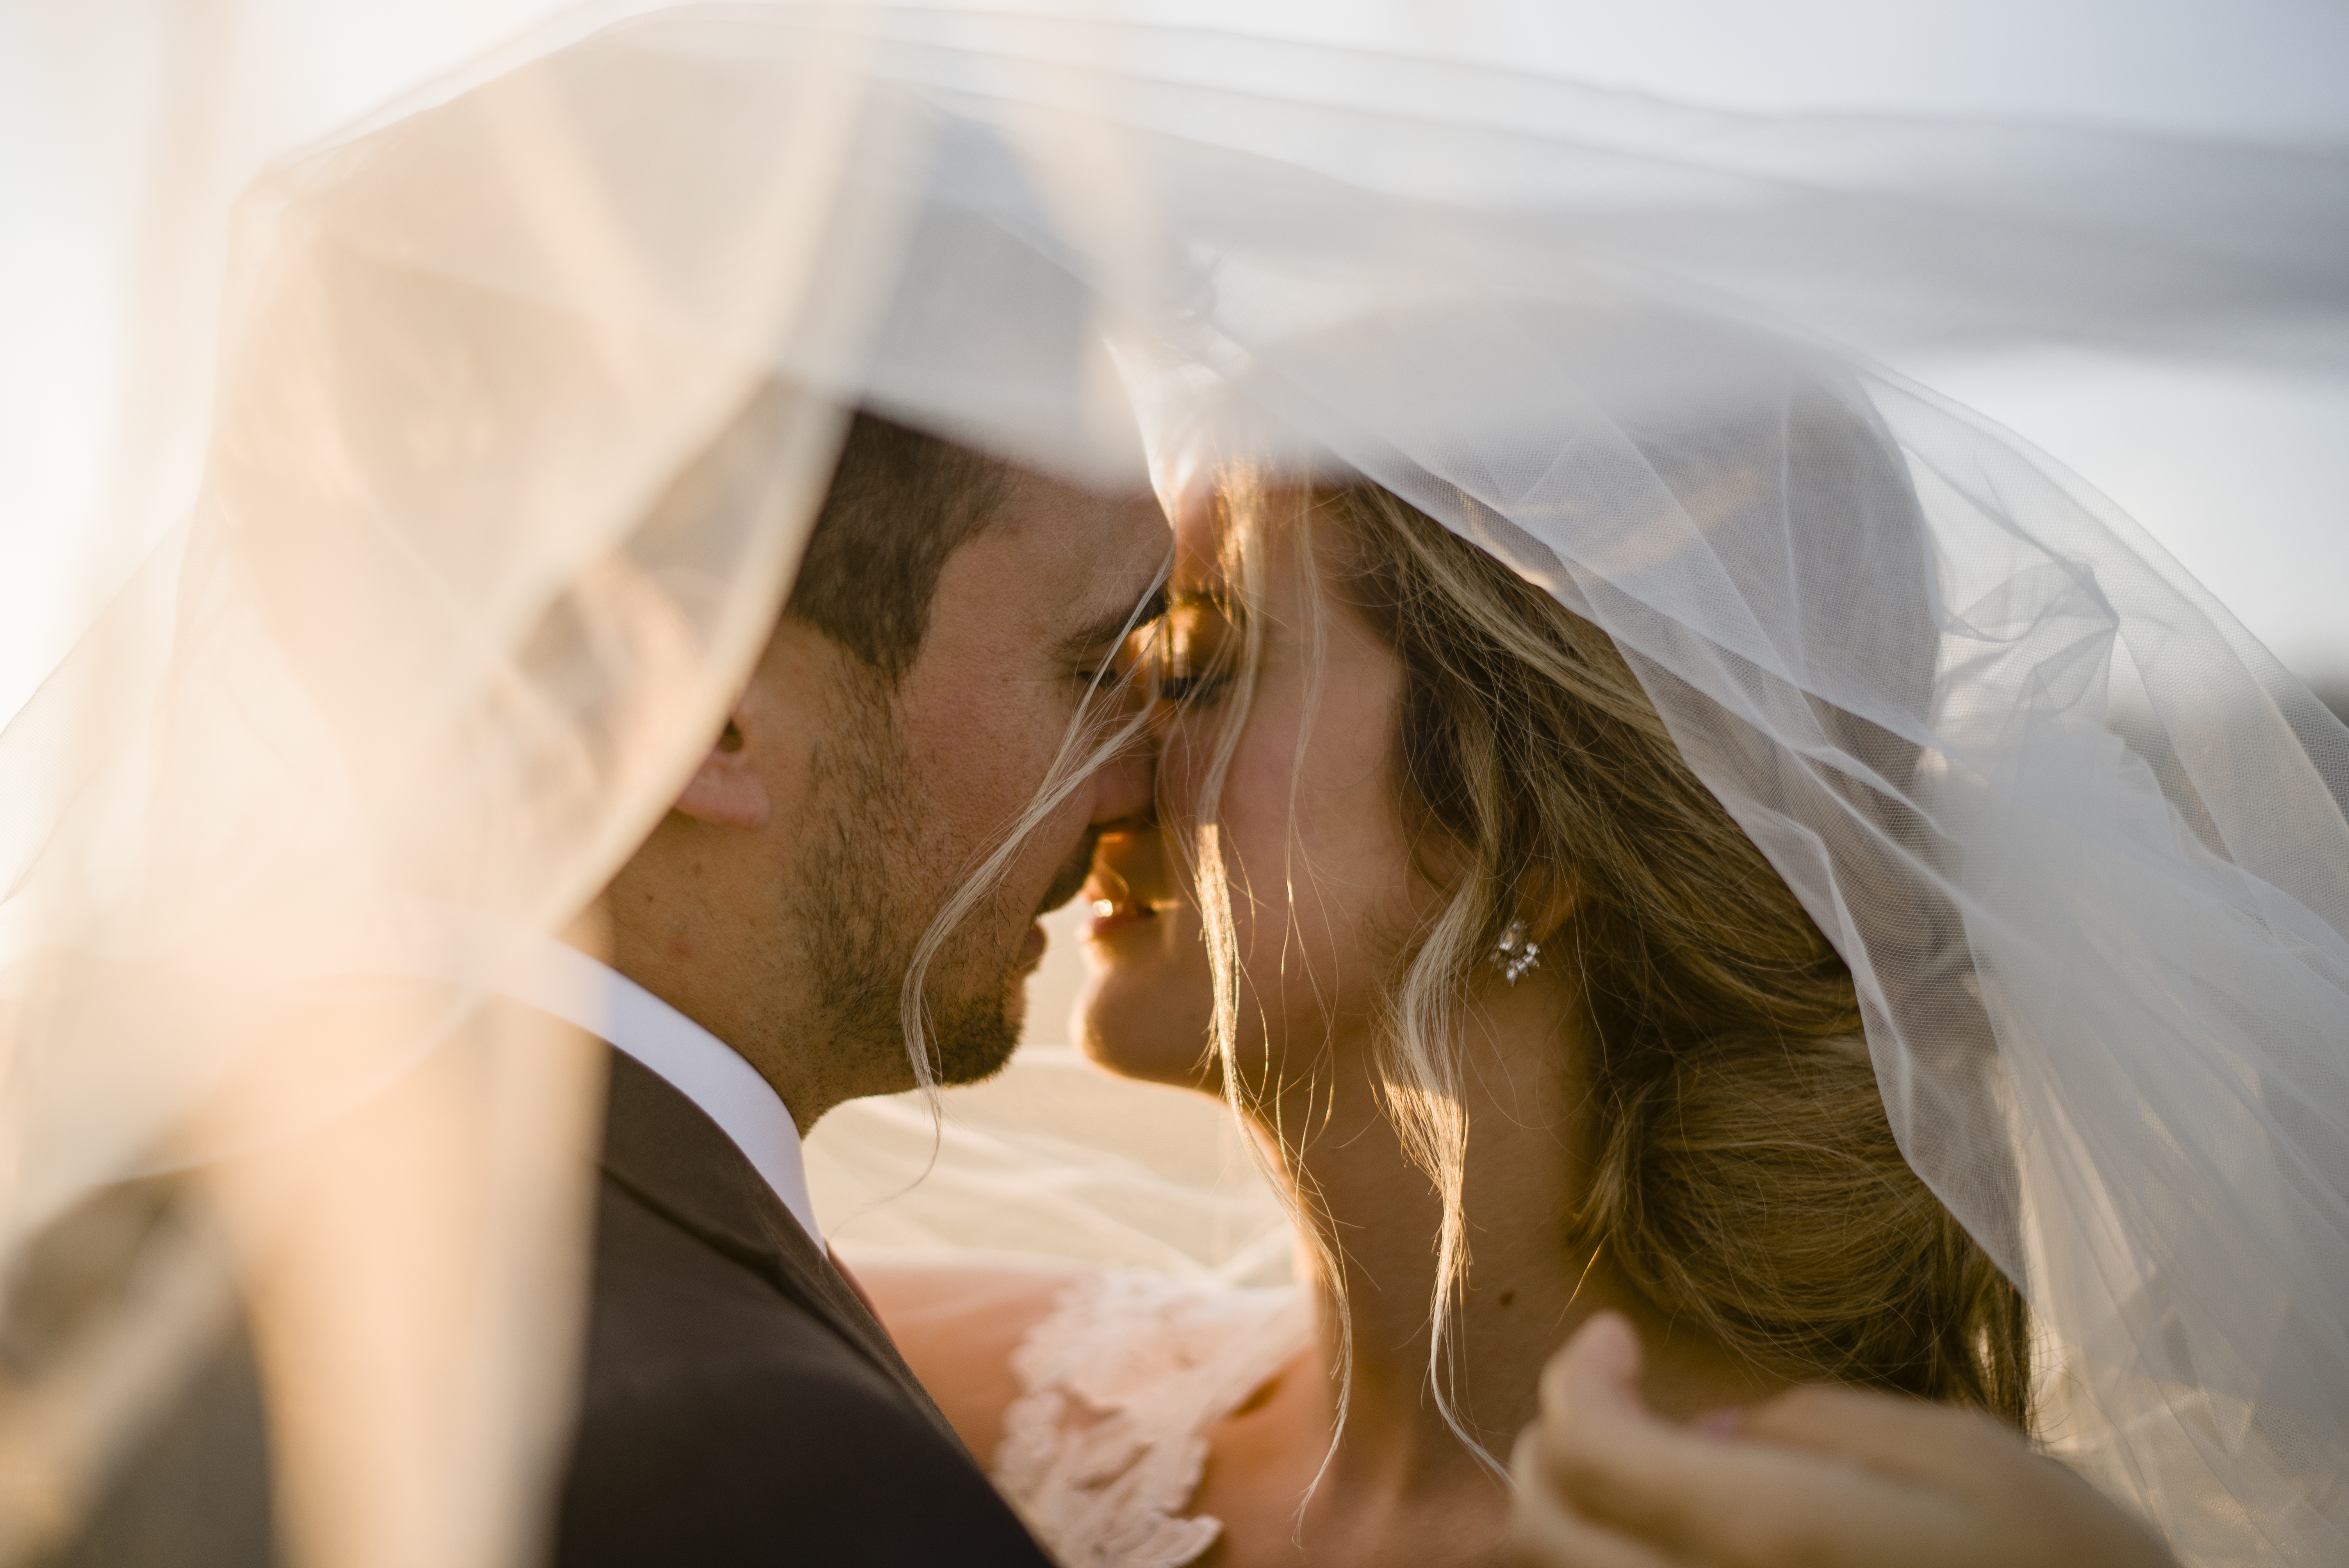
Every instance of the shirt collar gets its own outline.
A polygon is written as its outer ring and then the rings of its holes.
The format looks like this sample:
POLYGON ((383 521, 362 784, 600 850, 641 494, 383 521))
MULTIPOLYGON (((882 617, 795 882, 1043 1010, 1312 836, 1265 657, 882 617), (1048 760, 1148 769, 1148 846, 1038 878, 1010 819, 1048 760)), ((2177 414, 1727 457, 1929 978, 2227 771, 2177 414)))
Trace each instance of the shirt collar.
POLYGON ((727 1135, 808 1234, 820 1253, 828 1253, 809 1195, 802 1141, 792 1117, 775 1090, 740 1055, 677 1008, 609 966, 557 939, 470 912, 444 908, 444 921, 471 929, 450 933, 462 973, 448 976, 496 993, 564 1020, 612 1045, 684 1095, 727 1135))

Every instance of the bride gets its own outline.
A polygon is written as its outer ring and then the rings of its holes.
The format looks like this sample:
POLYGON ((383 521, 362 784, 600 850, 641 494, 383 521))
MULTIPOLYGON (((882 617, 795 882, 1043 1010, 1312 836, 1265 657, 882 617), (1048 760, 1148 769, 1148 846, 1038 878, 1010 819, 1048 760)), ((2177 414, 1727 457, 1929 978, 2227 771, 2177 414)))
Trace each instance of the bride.
MULTIPOLYGON (((1141 656, 1154 707, 1156 808, 1104 836, 1093 866, 1083 1048, 1112 1072, 1224 1096, 1256 1130, 1310 1252, 1303 1291, 1224 1290, 1128 1273, 885 1265, 863 1274, 911 1364, 1049 1547, 1071 1564, 1479 1562, 1500 1547, 1508 1496, 1495 1460, 1533 1416, 1540 1367, 1578 1326, 1606 1309, 1628 1316, 1649 1347, 1641 1391, 1661 1415, 1694 1421, 1821 1379, 1910 1394, 2032 1429, 2031 1323, 2021 1295, 1902 1159, 1865 1047, 1852 975, 1763 853, 1693 773, 1626 658, 1597 626, 1371 481, 1226 466, 1182 513, 1166 624, 1141 656)), ((1933 674, 1918 521, 1879 428, 1823 386, 1789 386, 1778 406, 1661 438, 1650 449, 1716 541, 1731 546, 1762 501, 1875 524, 1855 548, 1910 596, 1877 603, 1849 634, 1920 686, 1933 674)), ((1887 773, 1915 768, 1915 750, 1847 718, 1847 744, 1887 773)))

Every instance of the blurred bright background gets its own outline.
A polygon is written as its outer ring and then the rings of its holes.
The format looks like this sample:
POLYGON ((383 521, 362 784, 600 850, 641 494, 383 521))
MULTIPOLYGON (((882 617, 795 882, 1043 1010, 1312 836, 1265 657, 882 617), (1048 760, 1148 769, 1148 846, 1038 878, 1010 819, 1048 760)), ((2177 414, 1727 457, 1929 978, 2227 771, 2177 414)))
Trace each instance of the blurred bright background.
MULTIPOLYGON (((154 199, 160 190, 212 191, 213 206, 269 160, 402 96, 547 15, 541 0, 9 0, 0 5, 0 717, 13 713, 174 513, 194 478, 199 449, 187 438, 130 472, 112 453, 151 449, 154 412, 212 377, 211 304, 222 296, 224 235, 217 221, 154 199)), ((2349 5, 2330 0, 1138 0, 1124 5, 1024 5, 1460 58, 1728 109, 2010 119, 2289 144, 2349 148, 2349 5)), ((2349 695, 2349 624, 2338 604, 2349 579, 2349 387, 2339 379, 2046 350, 2029 358, 1903 366, 2053 452, 2138 518, 2289 665, 2321 687, 2349 695)))

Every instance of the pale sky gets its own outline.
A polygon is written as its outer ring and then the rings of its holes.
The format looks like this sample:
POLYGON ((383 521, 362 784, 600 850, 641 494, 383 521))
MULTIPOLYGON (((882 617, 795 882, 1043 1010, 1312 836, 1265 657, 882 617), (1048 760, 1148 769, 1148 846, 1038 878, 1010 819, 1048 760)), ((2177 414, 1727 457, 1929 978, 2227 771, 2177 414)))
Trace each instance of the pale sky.
MULTIPOLYGON (((1103 11, 1263 34, 1444 55, 1729 109, 1982 116, 2349 147, 2349 4, 2329 0, 1143 0, 1111 7, 1031 0, 1030 9, 1103 11)), ((0 6, 0 210, 13 214, 0 271, 0 715, 12 713, 130 562, 124 550, 95 557, 73 528, 109 481, 100 411, 115 405, 114 366, 136 327, 120 320, 121 258, 165 252, 127 226, 160 115, 154 67, 193 46, 164 25, 189 9, 168 0, 15 0, 0 6)), ((2335 603, 2349 576, 2349 385, 2169 364, 2116 363, 2045 353, 2024 361, 1909 368, 2033 439, 2120 502, 2290 664, 2310 676, 2349 678, 2349 618, 2335 603)), ((271 154, 331 130, 357 110, 409 89, 543 11, 540 0, 247 0, 255 24, 223 50, 224 77, 243 83, 214 141, 195 150, 163 139, 174 158, 209 158, 233 185, 271 154)))

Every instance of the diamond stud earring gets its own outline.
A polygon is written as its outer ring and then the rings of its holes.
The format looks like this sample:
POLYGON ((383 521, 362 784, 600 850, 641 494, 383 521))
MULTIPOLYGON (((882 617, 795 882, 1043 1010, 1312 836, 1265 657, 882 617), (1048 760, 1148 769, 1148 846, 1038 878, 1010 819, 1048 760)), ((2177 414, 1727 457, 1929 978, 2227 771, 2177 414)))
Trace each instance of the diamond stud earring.
POLYGON ((1490 956, 1492 962, 1507 984, 1513 986, 1529 971, 1537 966, 1539 947, 1528 939, 1526 928, 1523 920, 1513 920, 1502 934, 1490 956))

